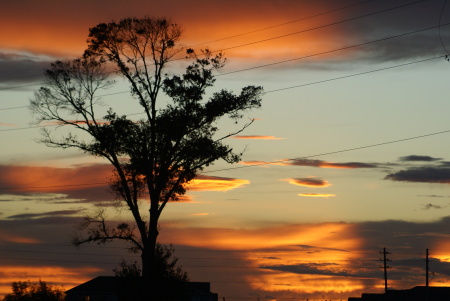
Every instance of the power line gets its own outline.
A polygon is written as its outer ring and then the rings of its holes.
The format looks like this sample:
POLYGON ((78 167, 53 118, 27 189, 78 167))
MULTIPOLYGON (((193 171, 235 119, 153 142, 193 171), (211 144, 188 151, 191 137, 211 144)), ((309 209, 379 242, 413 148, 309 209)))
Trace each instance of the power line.
MULTIPOLYGON (((374 40, 357 44, 350 45, 326 51, 311 54, 300 57, 289 59, 271 63, 260 65, 217 74, 216 77, 237 73, 248 71, 271 66, 282 64, 314 57, 332 53, 350 49, 368 45, 410 35, 429 30, 439 28, 450 25, 450 23, 446 23, 438 25, 425 28, 403 33, 374 40)), ((130 93, 128 89, 127 91, 122 91, 99 95, 96 97, 100 97, 109 96, 130 93)), ((0 109, 0 111, 5 110, 9 110, 25 108, 29 106, 19 106, 17 107, 13 107, 0 109)), ((27 128, 9 129, 12 130, 17 130, 33 128, 34 127, 25 127, 27 128)), ((130 115, 136 115, 142 113, 136 113, 134 114, 127 114, 130 115)), ((374 72, 375 71, 371 71, 367 73, 374 72)), ((273 92, 269 91, 265 93, 273 92)), ((392 67, 395 68, 396 66, 392 67)))
POLYGON ((15 109, 28 108, 28 106, 17 106, 17 107, 1 108, 0 107, 0 111, 13 110, 15 109))
POLYGON ((193 47, 199 46, 203 45, 216 42, 234 38, 259 32, 264 31, 278 27, 307 20, 310 19, 320 16, 335 12, 349 8, 367 3, 372 1, 374 0, 370 0, 362 2, 361 2, 345 6, 328 11, 320 13, 306 17, 290 21, 278 24, 272 26, 266 27, 251 31, 226 37, 213 40, 190 46, 193 47))
MULTIPOLYGON (((359 76, 386 70, 393 69, 406 66, 444 58, 446 55, 442 55, 434 57, 419 60, 400 64, 371 70, 366 71, 348 75, 341 76, 323 80, 316 81, 304 84, 297 85, 276 89, 271 90, 264 92, 265 94, 287 90, 297 88, 319 84, 347 78, 359 76)), ((0 132, 6 132, 11 131, 24 130, 38 128, 52 126, 58 126, 56 125, 41 125, 37 126, 33 126, 17 128, 2 129, 0 132)), ((125 91, 123 92, 119 92, 108 94, 107 95, 112 95, 125 93, 129 93, 129 91, 125 91)), ((127 116, 138 115, 144 113, 134 113, 132 114, 127 114, 127 116)), ((105 95, 98 95, 100 97, 105 95)))
POLYGON ((412 5, 426 1, 424 0, 421 0, 409 3, 378 11, 355 17, 350 18, 343 20, 330 23, 295 32, 288 34, 281 35, 274 37, 247 43, 242 44, 235 46, 224 48, 214 52, 219 52, 242 47, 256 44, 282 38, 299 34, 315 30, 320 29, 344 23, 353 21, 367 17, 383 13, 412 5))
MULTIPOLYGON (((351 151, 369 148, 376 147, 384 145, 396 143, 412 140, 423 138, 427 137, 446 133, 450 133, 450 130, 443 131, 417 136, 406 138, 399 139, 385 142, 352 148, 329 152, 313 155, 302 157, 299 159, 306 159, 314 157, 346 152, 351 151)), ((284 158, 283 160, 279 160, 268 162, 242 166, 236 167, 226 168, 208 171, 203 173, 210 173, 220 171, 228 170, 239 169, 257 166, 269 165, 275 163, 286 162, 284 158)))
POLYGON ((439 56, 433 57, 415 61, 413 62, 409 62, 396 65, 381 68, 362 72, 343 76, 313 82, 304 84, 296 85, 288 87, 276 89, 265 92, 266 94, 269 93, 277 92, 290 89, 308 86, 327 82, 343 79, 358 76, 381 71, 397 68, 406 66, 419 63, 425 62, 438 59, 441 59, 445 57, 445 55, 441 55, 439 56))
MULTIPOLYGON (((386 12, 405 7, 426 1, 424 0, 420 0, 382 10, 359 16, 343 20, 334 22, 303 30, 283 35, 276 36, 271 38, 265 39, 243 44, 221 49, 213 52, 219 52, 227 50, 234 49, 242 47, 256 44, 286 37, 320 29, 340 24, 356 20, 386 12)), ((43 83, 34 83, 36 84, 23 85, 19 86, 9 87, 0 88, 0 90, 6 90, 31 86, 41 85, 43 83)), ((279 26, 293 22, 297 22, 295 19, 294 21, 281 24, 279 26)), ((115 70, 110 73, 118 72, 120 70, 115 70)), ((360 4, 349 5, 348 7, 354 6, 360 4)), ((184 57, 179 59, 186 59, 184 57)), ((327 12, 321 14, 327 14, 327 12)), ((179 60, 178 58, 173 60, 179 60)), ((315 17, 313 16, 308 18, 315 17)))
MULTIPOLYGON (((436 132, 417 136, 399 139, 380 143, 357 147, 334 151, 318 154, 302 157, 299 159, 306 159, 321 156, 346 152, 363 149, 381 146, 396 143, 428 137, 448 133, 450 133, 450 130, 446 130, 444 131, 436 132)), ((0 190, 19 190, 36 189, 57 188, 74 187, 96 185, 108 184, 108 182, 99 182, 95 183, 87 183, 68 185, 41 186, 29 187, 0 187, 0 190)), ((249 165, 219 169, 202 172, 205 174, 214 172, 232 170, 273 164, 276 163, 285 162, 287 160, 283 159, 279 160, 249 165)), ((288 160, 294 160, 293 158, 288 160)))
POLYGON ((440 42, 443 48, 447 54, 448 55, 450 55, 450 53, 445 45, 445 44, 442 38, 441 29, 442 25, 441 24, 443 13, 444 10, 447 2, 447 0, 444 0, 444 2, 440 12, 438 26, 438 34, 440 42))
POLYGON ((429 27, 392 36, 390 36, 374 40, 357 44, 350 45, 330 50, 312 54, 290 59, 280 61, 251 67, 241 69, 227 72, 221 73, 215 76, 220 76, 252 70, 276 65, 285 63, 323 55, 350 49, 353 48, 364 46, 397 38, 402 37, 413 34, 437 28, 444 26, 450 25, 450 23, 446 23, 441 25, 429 27))

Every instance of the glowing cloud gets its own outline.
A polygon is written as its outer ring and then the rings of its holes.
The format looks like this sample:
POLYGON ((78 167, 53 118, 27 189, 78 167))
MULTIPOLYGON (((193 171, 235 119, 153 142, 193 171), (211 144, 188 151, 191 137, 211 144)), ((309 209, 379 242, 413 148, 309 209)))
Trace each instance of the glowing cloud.
POLYGON ((278 140, 287 139, 285 138, 279 138, 274 136, 270 136, 252 135, 238 135, 236 136, 232 136, 232 138, 239 139, 253 139, 270 140, 278 140))
POLYGON ((306 197, 325 197, 325 198, 329 197, 333 197, 336 195, 334 194, 326 194, 310 193, 302 193, 298 194, 299 196, 306 197))
POLYGON ((282 180, 294 185, 310 187, 327 187, 332 185, 327 181, 320 179, 316 177, 308 177, 306 178, 298 178, 282 179, 282 180))
POLYGON ((222 177, 204 176, 199 176, 194 180, 187 186, 188 190, 195 191, 226 191, 242 187, 251 183, 247 180, 231 178, 222 177))

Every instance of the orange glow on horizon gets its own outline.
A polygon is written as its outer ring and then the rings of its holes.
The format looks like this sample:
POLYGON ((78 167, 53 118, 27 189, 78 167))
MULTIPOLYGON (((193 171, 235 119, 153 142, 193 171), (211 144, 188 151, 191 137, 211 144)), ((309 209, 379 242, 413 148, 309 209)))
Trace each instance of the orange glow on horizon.
POLYGON ((285 291, 289 291, 294 293, 321 294, 325 293, 330 299, 330 295, 336 298, 339 298, 340 294, 358 291, 362 291, 365 287, 362 281, 349 277, 344 278, 335 276, 317 275, 297 274, 269 271, 263 274, 247 277, 247 281, 252 285, 253 289, 258 290, 265 290, 275 293, 285 291))
POLYGON ((66 290, 91 279, 87 274, 98 273, 102 271, 100 268, 87 267, 73 268, 66 267, 44 266, 2 266, 0 274, 1 275, 0 286, 0 295, 11 293, 11 286, 12 282, 22 281, 39 282, 40 279, 59 288, 61 287, 66 290))

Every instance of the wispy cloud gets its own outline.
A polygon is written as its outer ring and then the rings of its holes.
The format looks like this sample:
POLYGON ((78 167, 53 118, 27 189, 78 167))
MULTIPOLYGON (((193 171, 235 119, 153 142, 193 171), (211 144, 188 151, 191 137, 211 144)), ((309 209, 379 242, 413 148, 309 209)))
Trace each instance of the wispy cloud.
POLYGON ((346 169, 369 168, 374 168, 378 167, 378 165, 373 163, 351 162, 340 163, 330 162, 320 160, 316 160, 297 158, 299 159, 290 159, 290 165, 301 166, 317 167, 324 168, 331 168, 346 169))
POLYGON ((430 203, 427 204, 423 206, 423 210, 438 209, 442 209, 448 207, 446 206, 437 205, 430 203))
POLYGON ((9 219, 28 219, 37 218, 48 217, 57 216, 57 217, 66 216, 77 215, 85 210, 64 210, 54 211, 39 213, 33 213, 19 214, 6 217, 9 219))

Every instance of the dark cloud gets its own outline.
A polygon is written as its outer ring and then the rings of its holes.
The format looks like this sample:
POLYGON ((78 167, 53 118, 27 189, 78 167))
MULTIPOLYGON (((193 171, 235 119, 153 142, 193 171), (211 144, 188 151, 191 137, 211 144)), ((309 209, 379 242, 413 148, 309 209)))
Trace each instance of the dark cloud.
POLYGON ((19 84, 40 84, 43 78, 43 71, 51 66, 49 64, 57 59, 46 57, 41 57, 26 53, 10 53, 0 52, 0 88, 23 89, 36 89, 36 85, 30 86, 23 86, 19 84), (13 88, 17 85, 17 88, 13 88))
POLYGON ((340 163, 329 162, 320 160, 305 159, 299 158, 297 159, 291 159, 290 162, 291 165, 300 166, 320 167, 325 168, 339 168, 346 169, 369 168, 375 168, 379 166, 377 164, 369 163, 354 162, 340 163))
MULTIPOLYGON (((43 202, 57 204, 60 202, 68 201, 67 199, 67 195, 63 194, 49 193, 19 193, 15 194, 0 194, 0 202, 9 202, 14 201, 14 202, 18 201, 23 202, 43 202)), ((77 201, 72 201, 75 202, 77 201)))
POLYGON ((64 216, 77 215, 84 211, 82 210, 61 210, 57 211, 53 211, 40 213, 33 213, 19 214, 6 217, 9 219, 12 219, 19 220, 36 218, 49 217, 55 216, 58 217, 64 216))
POLYGON ((412 182, 433 183, 446 184, 450 183, 450 167, 431 167, 419 167, 411 168, 392 173, 387 175, 384 179, 395 181, 412 182))
POLYGON ((399 158, 400 161, 417 161, 430 162, 442 160, 441 158, 434 158, 430 156, 418 155, 410 155, 408 156, 404 156, 399 158))
MULTIPOLYGON (((438 42, 436 34, 430 30, 430 34, 416 34, 405 37, 398 38, 387 41, 378 42, 364 48, 364 51, 360 52, 361 59, 374 62, 391 61, 398 61, 425 58, 442 55, 443 51, 442 47, 438 42), (418 40, 424 43, 419 46, 417 42, 418 40)), ((433 28, 435 32, 438 28, 433 28)), ((410 32, 409 30, 404 32, 410 32)))
MULTIPOLYGON (((369 272, 366 270, 358 271, 355 269, 350 270, 345 268, 340 267, 335 263, 329 262, 327 263, 298 264, 292 265, 274 265, 260 266, 259 269, 265 269, 277 271, 287 272, 297 274, 321 275, 328 276, 350 277, 354 277, 377 278, 379 273, 377 272, 369 272)), ((373 265, 374 267, 377 265, 373 265)))

